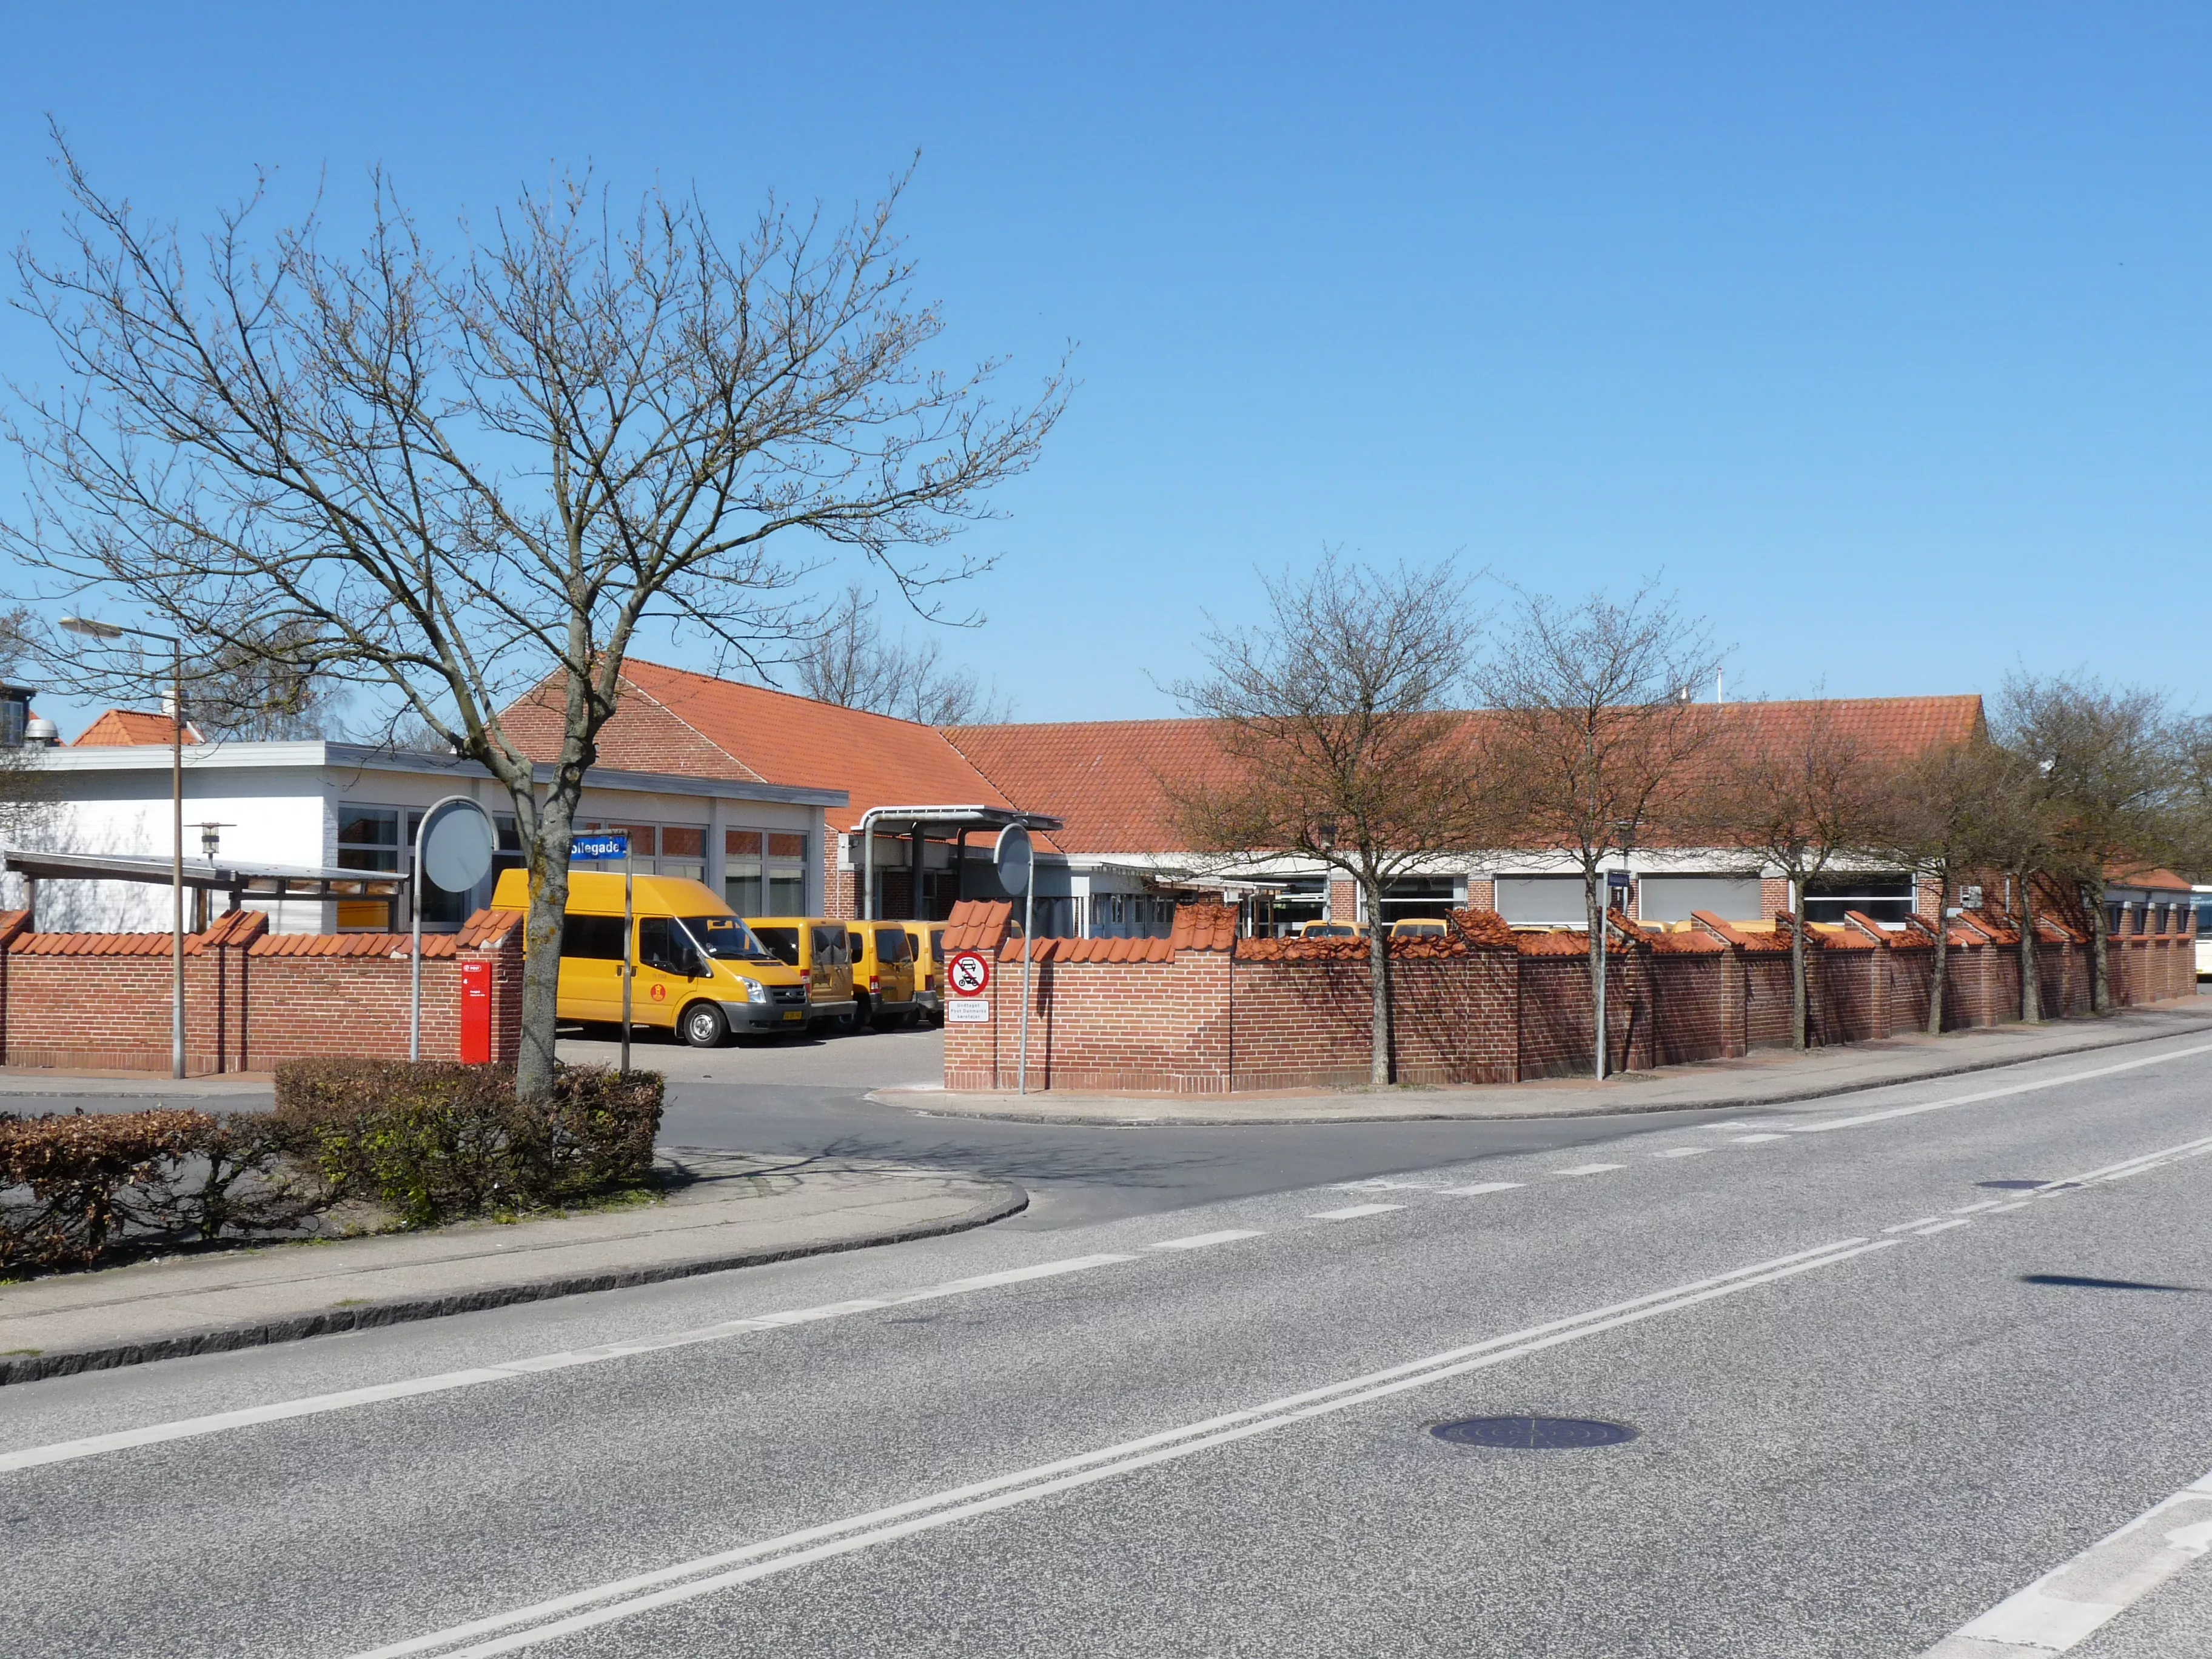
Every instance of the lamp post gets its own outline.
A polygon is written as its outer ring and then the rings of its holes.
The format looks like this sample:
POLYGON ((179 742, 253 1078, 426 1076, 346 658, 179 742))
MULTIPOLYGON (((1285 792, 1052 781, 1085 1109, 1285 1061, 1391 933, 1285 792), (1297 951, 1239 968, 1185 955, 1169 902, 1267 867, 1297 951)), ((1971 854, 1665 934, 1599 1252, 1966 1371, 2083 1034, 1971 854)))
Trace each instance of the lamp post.
POLYGON ((184 819, 181 753, 185 719, 181 641, 180 637, 80 617, 64 616, 59 624, 65 631, 106 643, 131 635, 169 645, 173 653, 173 1077, 181 1079, 185 1076, 184 933, 184 819))

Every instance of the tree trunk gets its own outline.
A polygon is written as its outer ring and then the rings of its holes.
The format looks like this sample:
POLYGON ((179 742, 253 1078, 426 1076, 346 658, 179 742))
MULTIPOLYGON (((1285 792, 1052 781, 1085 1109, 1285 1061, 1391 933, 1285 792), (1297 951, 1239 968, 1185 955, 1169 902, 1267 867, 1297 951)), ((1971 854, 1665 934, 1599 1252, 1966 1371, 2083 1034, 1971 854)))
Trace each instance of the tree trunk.
POLYGON ((525 925, 525 960, 516 1087, 517 1099, 526 1102, 545 1099, 551 1093, 555 1072, 560 954, 569 883, 568 856, 580 787, 562 787, 557 781, 537 813, 536 836, 526 842, 530 901, 525 925))
POLYGON ((2014 878, 2018 893, 2017 907, 2022 1021, 2031 1024, 2041 1024, 2039 971, 2030 883, 2026 872, 2018 872, 2014 878))
POLYGON ((2107 946, 2107 923, 2101 884, 2085 881, 2079 884, 2081 900, 2088 921, 2091 939, 2093 1010, 2100 1017, 2112 1012, 2107 946))
POLYGON ((1939 879, 1939 890, 1927 1032, 1931 1036, 1941 1036, 1943 1028, 1944 1002, 1948 982, 1948 914, 1952 883, 1948 868, 1939 879))
POLYGON ((1791 882, 1796 906, 1790 916, 1790 948, 1793 1005, 1792 1044, 1795 1050, 1804 1051, 1809 1048, 1807 946, 1806 928, 1804 923, 1804 884, 1801 879, 1791 882))
POLYGON ((1586 919, 1589 930, 1588 953, 1593 1018, 1593 1078, 1602 1082, 1609 1073, 1609 1037, 1606 991, 1607 964, 1604 946, 1604 917, 1601 907, 1600 877, 1595 872, 1585 870, 1586 919))
POLYGON ((1394 1017, 1388 931, 1382 918, 1381 884, 1370 876, 1361 879, 1368 912, 1373 1038, 1370 1079, 1374 1085, 1388 1085, 1395 1081, 1394 1017))

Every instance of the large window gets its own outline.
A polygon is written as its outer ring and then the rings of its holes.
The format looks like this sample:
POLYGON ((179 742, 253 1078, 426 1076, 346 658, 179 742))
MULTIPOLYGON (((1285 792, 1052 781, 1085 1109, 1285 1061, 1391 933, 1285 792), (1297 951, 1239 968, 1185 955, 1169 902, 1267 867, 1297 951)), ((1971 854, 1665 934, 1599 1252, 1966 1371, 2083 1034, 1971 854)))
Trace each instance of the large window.
POLYGON ((1840 923, 1848 911, 1857 911, 1877 921, 1904 921, 1913 913, 1915 881, 1909 875, 1875 872, 1826 876, 1807 884, 1804 907, 1807 921, 1820 923, 1840 923))
MULTIPOLYGON (((373 806, 345 802, 338 809, 337 863, 338 868, 405 874, 411 867, 414 845, 423 817, 423 809, 373 806)), ((483 882, 465 892, 454 892, 428 883, 424 884, 422 920, 427 931, 456 931, 477 909, 489 903, 498 874, 524 864, 515 818, 511 813, 493 813, 495 843, 492 870, 483 882)), ((390 926, 408 927, 410 918, 404 913, 393 918, 382 901, 349 901, 338 904, 337 925, 343 929, 383 929, 390 926)))
POLYGON ((1580 875, 1547 876, 1500 876, 1494 881, 1498 914, 1509 923, 1527 926, 1545 925, 1584 927, 1588 923, 1583 879, 1580 875))
POLYGON ((1638 920, 1646 922, 1668 923, 1688 921, 1695 912, 1705 912, 1725 921, 1755 921, 1762 915, 1762 883, 1756 875, 1654 875, 1642 877, 1639 886, 1638 920))
POLYGON ((1442 918, 1450 910, 1462 906, 1464 886, 1456 877, 1401 877, 1386 884, 1382 906, 1384 922, 1416 918, 1442 918))
POLYGON ((780 832, 735 828, 726 831, 725 897, 740 916, 802 915, 805 908, 806 836, 802 833, 780 832))

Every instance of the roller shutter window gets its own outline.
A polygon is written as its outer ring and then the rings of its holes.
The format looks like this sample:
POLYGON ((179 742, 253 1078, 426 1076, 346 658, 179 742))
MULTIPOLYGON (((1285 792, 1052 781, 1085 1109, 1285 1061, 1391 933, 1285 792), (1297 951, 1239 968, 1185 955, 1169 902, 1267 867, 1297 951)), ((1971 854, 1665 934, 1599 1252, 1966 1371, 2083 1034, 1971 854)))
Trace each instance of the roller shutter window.
POLYGON ((1583 927, 1587 925, 1584 883, 1581 875, 1567 876, 1500 876, 1495 879, 1497 911, 1504 921, 1514 924, 1583 927))
POLYGON ((1640 878, 1638 919, 1650 923, 1670 923, 1689 920, 1694 912, 1703 911, 1729 921, 1759 920, 1762 913, 1762 883, 1757 876, 1652 875, 1640 878))

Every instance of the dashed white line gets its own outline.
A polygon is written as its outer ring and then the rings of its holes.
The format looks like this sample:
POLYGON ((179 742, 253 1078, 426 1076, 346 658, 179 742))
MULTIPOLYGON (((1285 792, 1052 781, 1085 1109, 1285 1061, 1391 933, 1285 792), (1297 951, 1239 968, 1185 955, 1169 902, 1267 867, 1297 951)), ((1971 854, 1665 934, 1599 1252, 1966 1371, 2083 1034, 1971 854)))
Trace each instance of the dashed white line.
POLYGON ((1624 1164, 1614 1163, 1592 1163, 1552 1170, 1552 1174, 1561 1176, 1578 1176, 1617 1170, 1627 1167, 1624 1164))
POLYGON ((1328 1220, 1349 1220, 1404 1209, 1406 1206, 1391 1203, 1370 1203, 1311 1213, 1309 1218, 1328 1220))
POLYGON ((1986 1212, 1993 1215, 2019 1210, 2028 1206, 2033 1200, 2026 1198, 2014 1201, 1999 1203, 1986 1212))
POLYGON ((1929 1237, 1951 1230, 1972 1224, 1968 1219, 1954 1218, 1939 1221, 1931 1225, 1923 1226, 1915 1231, 1912 1236, 1923 1237, 1929 1237))
POLYGON ((2212 1052, 2210 1043, 2021 1084, 1914 1104, 1895 1107, 1813 1123, 1791 1123, 1781 1125, 1792 1133, 1818 1133, 1846 1128, 2066 1085, 2212 1052))
POLYGON ((1884 1234, 1894 1234, 1905 1232, 1923 1227, 1942 1218, 1930 1216, 1886 1227, 1881 1230, 1884 1234))
POLYGON ((1439 1189, 1441 1195, 1459 1196, 1475 1196, 1521 1188, 1524 1183, 1501 1181, 1477 1183, 1439 1189))
POLYGON ((1703 1146, 1682 1146, 1661 1150, 1650 1154, 1656 1158, 1681 1158, 1705 1154, 1715 1149, 1703 1146))
POLYGON ((1956 1207, 1949 1212, 1954 1215, 1960 1216, 1977 1214, 1999 1207, 2006 1200, 1990 1200, 1956 1207))
POLYGON ((1200 1249, 1263 1236, 1262 1230, 1232 1229, 1154 1242, 1146 1248, 1157 1250, 1186 1250, 1200 1249))
POLYGON ((1777 1141, 1787 1139, 1785 1135, 1777 1133, 1760 1133, 1734 1136, 1729 1138, 1734 1145, 1753 1145, 1777 1141))

